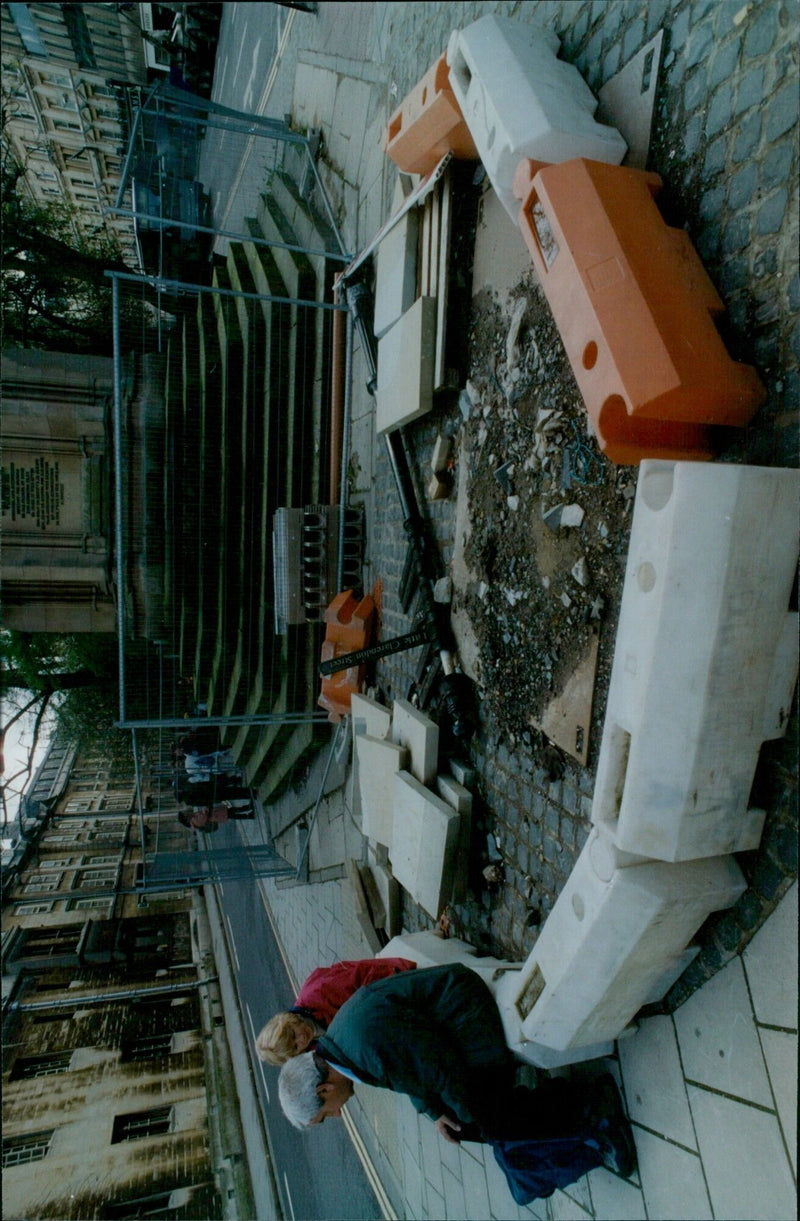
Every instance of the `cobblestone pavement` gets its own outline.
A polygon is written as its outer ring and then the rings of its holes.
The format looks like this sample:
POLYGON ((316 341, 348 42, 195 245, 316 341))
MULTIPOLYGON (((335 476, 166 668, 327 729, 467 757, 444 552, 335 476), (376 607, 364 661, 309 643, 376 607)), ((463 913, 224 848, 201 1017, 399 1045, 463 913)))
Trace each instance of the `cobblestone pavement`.
MULTIPOLYGON (((728 309, 727 343, 735 358, 756 364, 769 392, 767 403, 722 459, 776 465, 797 465, 800 334, 797 256, 798 226, 798 5, 770 1, 748 5, 724 0, 545 3, 524 4, 392 4, 380 6, 382 20, 375 39, 390 70, 389 89, 401 99, 446 45, 450 30, 493 10, 554 27, 562 41, 562 55, 576 63, 595 92, 662 27, 665 38, 649 167, 663 176, 672 223, 685 225, 728 309)), ((597 742, 586 769, 567 761, 562 778, 552 779, 528 742, 502 740, 491 723, 483 723, 470 749, 482 803, 474 842, 481 848, 487 831, 495 831, 502 846, 506 880, 500 891, 478 890, 473 901, 452 912, 457 932, 498 954, 526 955, 532 940, 527 921, 547 916, 588 834, 597 742)), ((703 951, 667 998, 671 1008, 742 948, 788 888, 797 868, 797 702, 785 740, 764 746, 755 792, 769 813, 760 851, 739 857, 750 887, 732 911, 712 917, 701 932, 703 951)), ((367 495, 371 572, 383 580, 383 633, 388 638, 410 628, 397 597, 406 547, 391 470, 383 448, 377 446, 372 493, 367 495)), ((427 481, 426 467, 438 430, 458 417, 451 402, 405 431, 421 488, 427 481)), ((417 652, 387 658, 377 666, 376 681, 387 696, 404 697, 415 677, 417 652)), ((445 566, 453 556, 455 497, 427 505, 445 566)), ((403 919, 408 928, 430 926, 430 918, 407 903, 403 919)))
MULTIPOLYGON (((269 113, 312 124, 305 97, 318 73, 327 88, 352 80, 356 104, 336 117, 320 106, 333 187, 351 249, 361 248, 388 214, 396 172, 376 151, 388 116, 447 44, 450 31, 492 11, 548 25, 558 32, 564 51, 596 90, 661 27, 666 34, 650 167, 663 176, 674 223, 685 224, 729 310, 728 344, 735 357, 757 364, 770 393, 766 405, 724 459, 796 466, 800 326, 798 322, 797 55, 800 10, 795 3, 710 0, 543 0, 533 3, 426 3, 321 3, 316 17, 297 14, 270 96, 269 113), (349 155, 360 141, 362 157, 349 155)), ((769 812, 761 849, 738 858, 751 885, 735 908, 711 920, 701 934, 703 952, 668 997, 671 1009, 697 990, 674 1016, 652 1016, 620 1049, 612 1068, 620 1075, 639 1150, 640 1183, 624 1183, 603 1171, 523 1210, 514 1206, 492 1160, 480 1146, 445 1147, 402 1098, 362 1086, 352 1104, 353 1116, 393 1205, 400 1216, 500 1218, 794 1216, 794 1090, 782 1099, 779 1083, 797 1080, 789 1051, 769 1065, 773 1093, 755 1090, 758 1057, 772 1055, 770 1042, 796 1048, 796 976, 791 975, 796 923, 798 717, 796 701, 785 740, 764 747, 754 797, 769 812), (752 962, 759 961, 766 986, 784 989, 781 1008, 760 1007, 752 962)), ((474 838, 478 857, 490 830, 499 836, 505 861, 505 884, 493 893, 481 888, 479 858, 474 899, 453 912, 456 930, 483 949, 524 957, 533 943, 531 908, 547 916, 588 834, 597 744, 585 770, 568 762, 561 777, 553 780, 531 742, 503 740, 485 717, 470 749, 481 803, 474 838)), ((366 505, 369 534, 367 579, 383 582, 383 635, 388 638, 409 629, 397 595, 406 549, 389 462, 372 429, 374 405, 366 392, 364 356, 356 350, 353 418, 362 428, 353 497, 366 505)), ((368 952, 342 881, 286 888, 264 883, 281 939, 299 980, 320 963, 368 952)), ((420 483, 436 433, 456 412, 447 402, 408 430, 408 445, 420 483)), ((380 662, 375 678, 386 696, 404 696, 414 680, 418 655, 408 652, 380 662)), ((429 505, 432 528, 446 566, 453 556, 455 499, 429 505)), ((431 925, 429 916, 407 903, 402 916, 408 930, 431 925)), ((343 840, 357 832, 346 807, 337 806, 343 840)))

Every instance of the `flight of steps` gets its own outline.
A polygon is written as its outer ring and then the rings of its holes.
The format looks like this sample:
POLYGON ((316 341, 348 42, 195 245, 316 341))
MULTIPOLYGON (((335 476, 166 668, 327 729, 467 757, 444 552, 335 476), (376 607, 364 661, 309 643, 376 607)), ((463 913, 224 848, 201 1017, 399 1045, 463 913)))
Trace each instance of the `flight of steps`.
MULTIPOLYGON (((191 491, 198 522, 193 534, 184 532, 188 572, 182 595, 181 632, 182 667, 196 677, 195 689, 211 716, 274 713, 315 708, 318 690, 319 629, 312 624, 291 628, 288 637, 273 634, 272 516, 277 508, 327 501, 332 312, 265 300, 200 294, 195 314, 185 320, 184 368, 189 376, 184 426, 186 436, 194 425, 200 451, 191 491)), ((247 226, 250 239, 230 243, 224 259, 217 255, 213 284, 239 292, 331 302, 335 260, 268 245, 264 241, 335 251, 335 240, 327 224, 303 201, 289 176, 275 171, 247 226)), ((262 798, 267 801, 312 742, 313 725, 234 727, 222 734, 262 798)))

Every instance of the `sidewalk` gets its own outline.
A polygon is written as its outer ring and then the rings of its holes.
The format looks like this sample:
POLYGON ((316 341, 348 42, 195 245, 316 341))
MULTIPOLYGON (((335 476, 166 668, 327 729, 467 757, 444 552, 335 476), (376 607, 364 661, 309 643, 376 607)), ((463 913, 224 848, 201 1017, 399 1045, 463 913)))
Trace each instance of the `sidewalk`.
MULTIPOLYGON (((797 37, 797 14, 774 0, 650 0, 648 4, 570 0, 526 4, 322 3, 316 16, 293 12, 282 57, 259 103, 274 117, 290 111, 296 125, 322 129, 325 155, 324 177, 350 251, 365 246, 388 216, 396 174, 382 147, 388 116, 446 45, 450 30, 495 11, 554 26, 562 37, 564 55, 575 62, 595 91, 662 26, 668 33, 659 103, 670 144, 659 147, 659 167, 681 203, 700 252, 725 299, 733 328, 748 334, 769 390, 772 409, 763 427, 748 431, 745 461, 787 466, 797 462, 798 349, 797 210, 797 88, 791 53, 797 37)), ((796 765, 789 750, 775 771, 785 782, 771 786, 773 823, 751 881, 750 928, 730 921, 705 949, 695 982, 709 978, 672 1016, 648 1018, 612 1061, 634 1126, 641 1171, 630 1184, 600 1170, 545 1202, 518 1210, 503 1177, 483 1148, 446 1146, 403 1098, 360 1086, 348 1108, 398 1218, 642 1218, 787 1219, 796 1217, 797 948, 796 765), (742 953, 739 946, 761 925, 742 953)), ((528 854, 519 829, 525 819, 557 827, 565 850, 555 878, 539 877, 544 915, 581 845, 594 779, 584 770, 553 786, 540 782, 523 751, 510 752, 488 734, 475 759, 488 802, 497 808, 508 841, 528 854)), ((371 954, 353 912, 347 880, 290 888, 261 883, 298 982, 320 964, 371 954)), ((403 531, 393 537, 378 509, 392 494, 382 446, 377 444, 365 360, 356 347, 353 377, 352 481, 370 522, 368 558, 373 576, 402 567, 403 531)), ((343 788, 322 804, 319 817, 337 831, 314 842, 344 844, 346 854, 362 859, 363 843, 343 788)), ((519 877, 509 868, 507 889, 479 931, 494 937, 521 936, 519 877)), ((409 627, 385 595, 384 618, 387 636, 409 627)), ((390 673, 399 691, 407 662, 395 661, 390 673)))
MULTIPOLYGON (((418 1116, 406 1098, 360 1086, 348 1107, 398 1217, 480 1221, 530 1217, 561 1221, 637 1219, 779 1221, 796 1217, 797 945, 797 888, 795 884, 746 950, 669 1017, 647 1018, 633 1037, 619 1044, 618 1057, 608 1064, 622 1086, 637 1145, 640 1173, 627 1183, 600 1169, 546 1201, 518 1209, 491 1154, 476 1144, 459 1148, 443 1143, 428 1119, 418 1116)), ((320 964, 372 955, 355 919, 346 880, 281 890, 268 880, 261 884, 286 954, 299 983, 320 964)), ((327 808, 349 821, 351 844, 358 844, 357 827, 341 796, 327 808)))

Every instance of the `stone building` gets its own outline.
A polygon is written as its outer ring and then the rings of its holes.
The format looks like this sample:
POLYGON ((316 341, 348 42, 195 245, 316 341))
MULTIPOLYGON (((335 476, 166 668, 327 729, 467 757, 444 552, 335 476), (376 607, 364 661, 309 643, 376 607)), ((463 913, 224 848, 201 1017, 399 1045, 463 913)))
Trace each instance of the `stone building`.
POLYGON ((106 213, 116 200, 131 122, 131 108, 149 77, 145 45, 138 22, 116 5, 35 3, 2 5, 2 84, 4 103, 3 143, 24 171, 24 189, 30 198, 44 204, 60 198, 72 205, 74 231, 85 238, 100 235, 113 239, 122 257, 135 264, 135 243, 130 219, 106 213))
POLYGON ((29 631, 82 632, 114 632, 115 610, 111 576, 111 467, 108 431, 112 384, 112 362, 109 358, 7 349, 2 354, 2 384, 4 405, 2 427, 3 622, 6 627, 29 631))
MULTIPOLYGON (((2 420, 2 623, 7 628, 28 631, 109 633, 118 630, 114 509, 113 402, 113 363, 111 358, 57 352, 4 349, 0 375, 4 404, 2 420)), ((130 542, 125 549, 123 630, 130 635, 157 635, 163 624, 163 574, 165 534, 163 488, 153 473, 162 457, 164 408, 162 363, 156 353, 129 361, 121 410, 124 451, 123 527, 130 542)))
POLYGON ((205 905, 189 884, 160 890, 142 889, 142 871, 153 852, 188 851, 191 834, 177 822, 168 797, 160 799, 160 815, 134 808, 136 793, 132 764, 108 763, 100 750, 75 754, 68 778, 47 808, 41 804, 28 820, 28 839, 3 877, 2 936, 3 1030, 3 1174, 5 1215, 21 1218, 138 1217, 212 1218, 253 1214, 251 1195, 205 905))

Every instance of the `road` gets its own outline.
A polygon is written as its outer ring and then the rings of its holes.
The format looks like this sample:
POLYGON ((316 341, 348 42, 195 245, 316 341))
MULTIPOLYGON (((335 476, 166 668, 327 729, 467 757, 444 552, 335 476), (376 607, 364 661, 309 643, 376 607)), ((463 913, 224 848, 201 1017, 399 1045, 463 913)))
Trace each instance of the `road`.
MULTIPOLYGON (((311 1221, 318 1218, 335 1218, 344 1221, 380 1220, 382 1213, 342 1122, 330 1122, 305 1135, 293 1129, 281 1112, 277 1092, 278 1070, 260 1062, 252 1047, 255 1035, 270 1016, 293 1003, 293 991, 255 878, 251 876, 236 880, 226 880, 217 886, 234 971, 265 1122, 269 1136, 284 1213, 292 1221, 311 1221)), ((229 823, 214 838, 215 847, 234 847, 241 844, 236 825, 229 823)))

